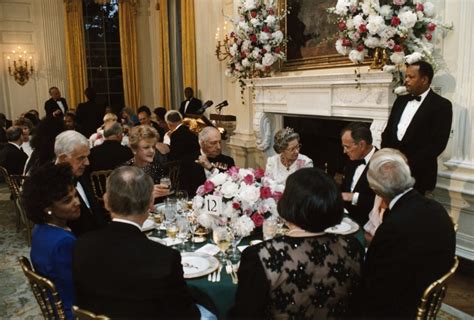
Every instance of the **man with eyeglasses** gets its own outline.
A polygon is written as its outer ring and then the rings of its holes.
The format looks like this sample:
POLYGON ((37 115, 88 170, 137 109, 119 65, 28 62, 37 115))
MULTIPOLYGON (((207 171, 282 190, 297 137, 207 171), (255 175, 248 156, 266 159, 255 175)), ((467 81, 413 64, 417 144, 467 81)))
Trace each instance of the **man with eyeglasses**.
POLYGON ((345 168, 343 181, 341 187, 342 195, 345 207, 349 214, 360 226, 364 226, 369 219, 369 214, 374 204, 375 194, 368 184, 367 177, 368 164, 371 158, 377 149, 372 144, 372 137, 370 129, 366 123, 354 122, 344 128, 341 133, 341 139, 344 152, 350 159, 345 168))

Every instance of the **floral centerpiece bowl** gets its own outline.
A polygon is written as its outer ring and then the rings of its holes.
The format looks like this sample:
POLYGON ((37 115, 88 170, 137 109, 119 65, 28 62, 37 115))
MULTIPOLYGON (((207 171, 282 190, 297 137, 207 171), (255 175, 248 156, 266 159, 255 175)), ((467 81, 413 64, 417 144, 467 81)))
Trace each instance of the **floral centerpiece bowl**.
POLYGON ((193 200, 193 209, 199 223, 204 227, 209 228, 219 219, 224 219, 230 222, 235 233, 241 236, 249 236, 255 227, 261 227, 266 217, 278 216, 277 209, 277 202, 281 197, 284 189, 284 185, 278 183, 264 175, 264 170, 260 169, 246 169, 233 167, 225 172, 215 173, 205 181, 206 182, 197 189, 197 194, 193 200), (209 195, 217 196, 222 198, 222 205, 221 210, 217 215, 209 214, 205 206, 205 197, 209 195))

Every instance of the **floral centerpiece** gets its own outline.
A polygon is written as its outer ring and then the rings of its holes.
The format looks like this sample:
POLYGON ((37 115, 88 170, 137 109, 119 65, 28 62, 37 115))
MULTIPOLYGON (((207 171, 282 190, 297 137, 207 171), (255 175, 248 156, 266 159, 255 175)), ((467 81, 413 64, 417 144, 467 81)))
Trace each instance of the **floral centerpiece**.
POLYGON ((239 81, 242 89, 245 84, 242 80, 262 76, 271 72, 271 67, 278 61, 284 61, 286 57, 283 46, 285 45, 286 41, 283 33, 280 29, 280 24, 285 15, 277 15, 278 9, 275 0, 269 0, 267 5, 265 0, 242 0, 238 10, 238 19, 232 20, 233 26, 233 31, 226 37, 225 42, 226 51, 230 59, 227 62, 226 76, 231 77, 239 81))
POLYGON ((336 49, 340 55, 348 55, 350 60, 355 63, 360 63, 370 54, 378 53, 377 49, 382 50, 384 56, 382 65, 392 65, 385 67, 385 71, 392 72, 396 71, 396 65, 400 65, 406 62, 411 63, 422 59, 428 61, 436 68, 436 64, 433 55, 434 46, 433 41, 436 29, 452 30, 452 26, 443 24, 435 18, 435 5, 429 1, 421 0, 367 0, 363 1, 355 0, 338 0, 336 6, 328 9, 329 12, 335 14, 338 20, 339 38, 335 44, 336 49))
POLYGON ((277 202, 280 198, 284 189, 284 185, 276 183, 274 180, 264 176, 264 170, 260 169, 245 169, 233 167, 225 172, 217 172, 207 179, 204 184, 197 189, 197 194, 193 200, 193 208, 199 223, 207 228, 211 227, 214 220, 218 218, 213 215, 206 213, 204 200, 206 195, 222 196, 222 210, 218 215, 231 221, 236 232, 242 236, 247 236, 257 227, 262 226, 265 218, 278 215, 277 210, 277 202))

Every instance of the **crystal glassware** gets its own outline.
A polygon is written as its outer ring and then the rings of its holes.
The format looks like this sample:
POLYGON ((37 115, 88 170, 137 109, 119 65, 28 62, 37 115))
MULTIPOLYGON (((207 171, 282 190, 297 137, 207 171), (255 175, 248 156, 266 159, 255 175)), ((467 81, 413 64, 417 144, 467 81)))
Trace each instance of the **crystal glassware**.
POLYGON ((188 236, 189 230, 190 232, 190 224, 189 220, 185 217, 179 217, 177 220, 177 227, 178 229, 177 238, 181 240, 182 241, 181 248, 181 252, 185 252, 185 243, 188 236))
POLYGON ((215 225, 213 228, 213 239, 214 243, 218 246, 221 252, 220 257, 222 262, 223 261, 224 261, 226 257, 226 252, 229 248, 231 244, 232 240, 232 232, 228 226, 224 225, 215 225))

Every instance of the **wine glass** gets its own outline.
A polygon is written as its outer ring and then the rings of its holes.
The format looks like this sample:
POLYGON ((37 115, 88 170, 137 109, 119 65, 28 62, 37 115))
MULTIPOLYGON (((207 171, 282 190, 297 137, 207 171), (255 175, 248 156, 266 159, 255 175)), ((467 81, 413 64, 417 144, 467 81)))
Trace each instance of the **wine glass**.
POLYGON ((237 249, 238 244, 240 243, 243 237, 243 236, 238 233, 233 227, 232 230, 232 243, 231 241, 232 249, 232 257, 235 261, 236 260, 240 257, 240 253, 239 252, 237 249))
POLYGON ((187 191, 183 190, 177 190, 175 194, 177 201, 178 207, 178 211, 184 212, 187 208, 188 195, 187 191))
POLYGON ((218 246, 221 252, 220 257, 222 261, 225 261, 226 255, 226 250, 228 250, 232 240, 232 232, 228 226, 224 225, 215 225, 213 228, 213 239, 214 243, 218 246))
POLYGON ((178 229, 177 238, 181 240, 182 241, 181 248, 181 252, 185 252, 185 243, 188 236, 188 234, 190 230, 190 223, 187 218, 183 217, 179 217, 177 220, 177 225, 178 229))
POLYGON ((188 219, 190 224, 191 242, 191 248, 190 246, 191 251, 194 251, 196 249, 195 240, 195 233, 199 225, 199 224, 197 221, 197 220, 193 214, 189 214, 188 219))
POLYGON ((165 187, 167 187, 170 191, 171 189, 171 180, 169 176, 162 176, 160 179, 160 184, 164 186, 165 187))

